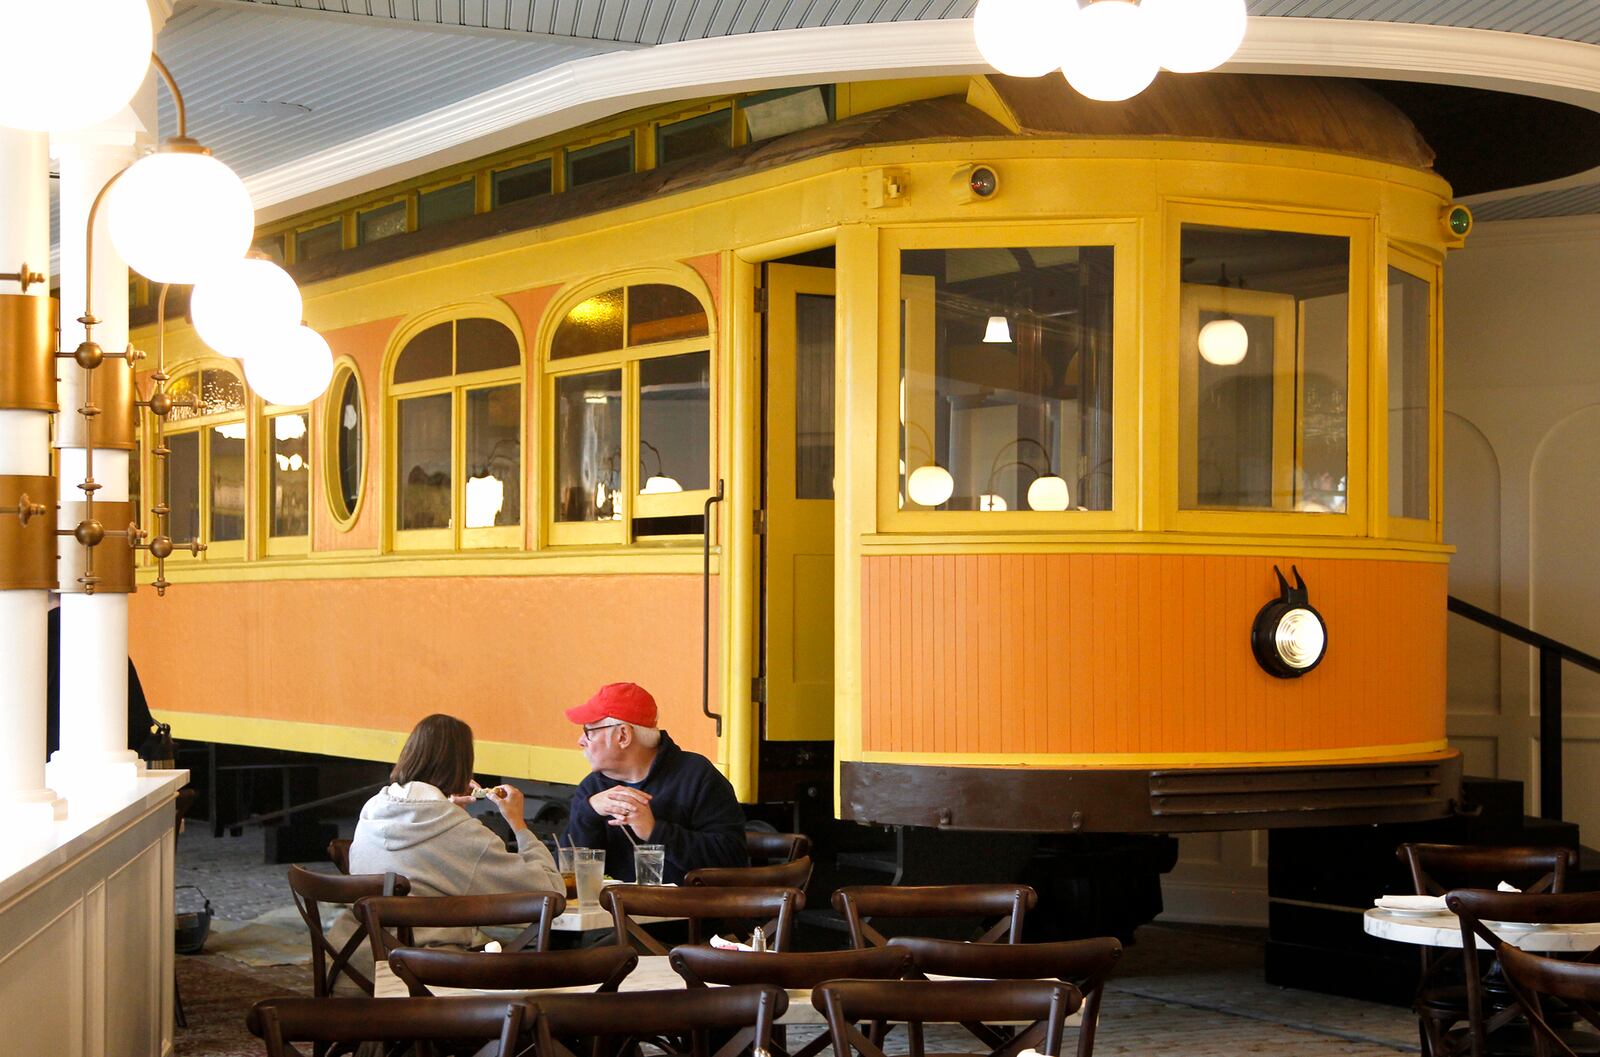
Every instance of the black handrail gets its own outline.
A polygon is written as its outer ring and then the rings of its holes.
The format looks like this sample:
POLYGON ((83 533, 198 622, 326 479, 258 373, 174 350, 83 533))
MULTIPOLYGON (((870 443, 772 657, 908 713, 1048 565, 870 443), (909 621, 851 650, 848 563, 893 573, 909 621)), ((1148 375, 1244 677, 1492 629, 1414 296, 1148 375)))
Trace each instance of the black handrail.
POLYGON ((1454 596, 1447 596, 1447 606, 1449 611, 1539 650, 1540 816, 1558 821, 1562 816, 1562 681, 1561 662, 1566 661, 1600 674, 1600 658, 1533 631, 1454 596))
POLYGON ((709 615, 710 561, 712 532, 711 509, 713 505, 724 501, 724 481, 719 478, 717 484, 717 492, 705 500, 703 516, 703 646, 702 669, 702 709, 705 716, 714 720, 716 737, 721 738, 723 721, 722 716, 709 709, 709 678, 710 632, 709 615))

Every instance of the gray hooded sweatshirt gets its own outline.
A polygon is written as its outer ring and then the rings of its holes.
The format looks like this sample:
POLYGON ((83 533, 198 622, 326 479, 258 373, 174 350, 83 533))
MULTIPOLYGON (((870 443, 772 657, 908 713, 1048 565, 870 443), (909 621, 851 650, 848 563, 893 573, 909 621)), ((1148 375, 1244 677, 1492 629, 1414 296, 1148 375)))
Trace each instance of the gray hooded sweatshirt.
MULTIPOLYGON (((391 784, 374 796, 362 807, 349 855, 350 874, 398 873, 409 879, 413 896, 472 895, 530 891, 565 892, 564 883, 547 848, 527 830, 516 830, 517 852, 507 852, 500 838, 431 785, 416 780, 405 785, 391 784)), ((474 929, 417 929, 416 940, 420 945, 471 945, 474 941, 474 929)), ((346 909, 328 932, 335 951, 356 931, 353 915, 346 909)), ((365 945, 352 962, 370 976, 372 951, 365 945)))

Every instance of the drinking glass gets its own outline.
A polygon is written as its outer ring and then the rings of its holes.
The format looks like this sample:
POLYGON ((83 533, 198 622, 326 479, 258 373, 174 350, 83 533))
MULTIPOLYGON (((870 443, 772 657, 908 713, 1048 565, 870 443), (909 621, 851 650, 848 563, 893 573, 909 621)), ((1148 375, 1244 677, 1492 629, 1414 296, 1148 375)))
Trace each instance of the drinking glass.
POLYGON ((574 848, 573 852, 575 879, 575 888, 578 904, 596 904, 602 887, 605 865, 605 849, 574 848))
POLYGON ((557 856, 558 868, 565 885, 565 897, 573 901, 576 897, 574 862, 574 848, 557 844, 557 856))
POLYGON ((640 844, 634 846, 635 883, 639 885, 661 885, 664 865, 664 846, 657 844, 640 844))

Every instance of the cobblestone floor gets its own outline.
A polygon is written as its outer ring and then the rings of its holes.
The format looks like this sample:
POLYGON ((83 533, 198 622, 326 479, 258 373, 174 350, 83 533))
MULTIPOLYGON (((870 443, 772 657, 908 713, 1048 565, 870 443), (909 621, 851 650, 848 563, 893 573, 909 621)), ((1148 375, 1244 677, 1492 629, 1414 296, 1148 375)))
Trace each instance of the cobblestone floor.
MULTIPOLYGON (((1259 933, 1154 925, 1141 928, 1107 989, 1095 1050, 1103 1057, 1164 1055, 1223 1057, 1240 1054, 1304 1057, 1371 1057, 1417 1051, 1415 1019, 1403 1009, 1269 986, 1262 980, 1263 938, 1259 933)), ((279 921, 294 921, 283 913, 291 906, 282 865, 263 865, 260 833, 214 839, 203 825, 195 825, 179 839, 177 858, 178 883, 198 884, 210 898, 218 918, 245 922, 266 914, 279 921)), ((309 992, 309 974, 304 967, 239 970, 256 974, 267 991, 291 987, 300 975, 309 992)), ((963 1048, 958 1037, 929 1032, 929 1049, 963 1048)), ((204 1051, 181 1047, 186 1056, 204 1051)))

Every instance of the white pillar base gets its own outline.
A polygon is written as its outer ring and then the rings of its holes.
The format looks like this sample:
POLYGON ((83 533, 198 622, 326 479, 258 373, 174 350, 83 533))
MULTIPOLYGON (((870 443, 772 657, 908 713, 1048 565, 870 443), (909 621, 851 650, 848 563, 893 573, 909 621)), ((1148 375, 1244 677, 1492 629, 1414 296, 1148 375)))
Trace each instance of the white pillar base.
POLYGON ((130 750, 102 753, 93 753, 59 750, 51 756, 45 768, 47 781, 52 789, 66 791, 75 804, 124 795, 131 790, 143 772, 143 765, 137 754, 130 750))
POLYGON ((52 788, 27 791, 15 791, 0 804, 0 826, 15 825, 31 829, 44 828, 67 817, 67 801, 57 796, 52 788))

